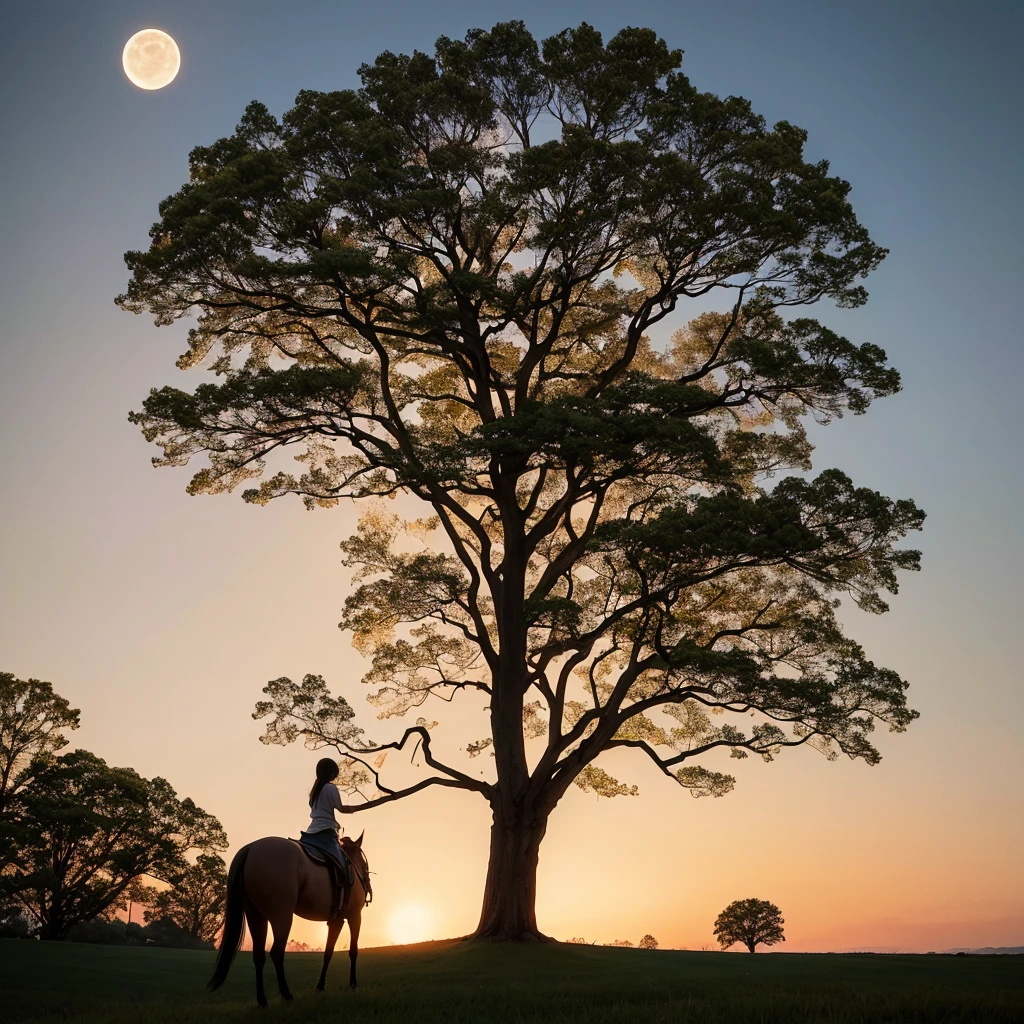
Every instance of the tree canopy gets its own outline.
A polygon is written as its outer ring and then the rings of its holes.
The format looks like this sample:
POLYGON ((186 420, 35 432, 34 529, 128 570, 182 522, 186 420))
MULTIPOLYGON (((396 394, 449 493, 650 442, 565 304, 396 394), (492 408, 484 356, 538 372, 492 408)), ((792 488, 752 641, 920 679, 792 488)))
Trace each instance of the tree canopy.
POLYGON ((714 933, 723 950, 738 942, 744 944, 750 953, 755 953, 757 945, 774 945, 785 941, 783 930, 784 923, 779 907, 767 901, 753 898, 735 901, 727 906, 715 921, 714 933))
POLYGON ((35 679, 22 680, 7 672, 0 674, 0 822, 4 818, 11 797, 30 781, 34 768, 69 743, 62 730, 76 730, 79 726, 79 710, 71 708, 69 701, 55 693, 51 683, 35 679))
POLYGON ((169 920, 192 939, 202 943, 213 943, 222 926, 227 892, 227 869, 224 860, 216 854, 201 853, 196 860, 177 869, 169 878, 169 887, 158 891, 151 887, 141 898, 146 904, 145 919, 148 923, 169 920))
POLYGON ((98 917, 119 901, 134 880, 143 874, 170 880, 186 867, 184 856, 190 849, 211 852, 224 849, 228 842, 219 822, 187 798, 179 800, 171 786, 162 778, 145 779, 131 769, 111 767, 93 753, 80 749, 54 758, 39 768, 30 784, 17 794, 3 832, 10 834, 15 852, 10 868, 0 878, 0 896, 24 907, 40 924, 42 938, 62 939, 73 925, 98 917))
POLYGON ((440 40, 433 55, 384 53, 360 69, 361 89, 302 93, 281 119, 252 102, 233 135, 191 152, 189 182, 162 203, 148 250, 126 254, 131 280, 119 304, 165 323, 194 318, 181 369, 204 365, 216 379, 189 390, 156 388, 131 418, 162 451, 157 465, 195 465, 191 494, 242 489, 251 504, 298 494, 309 509, 369 498, 356 534, 341 546, 354 583, 341 623, 368 659, 372 700, 383 718, 413 713, 430 699, 478 699, 485 720, 458 757, 438 753, 435 724, 421 717, 392 743, 370 743, 344 697, 333 696, 320 676, 274 680, 256 714, 268 721, 266 741, 337 745, 367 808, 435 786, 465 789, 488 800, 495 820, 479 935, 536 936, 535 866, 549 815, 572 784, 608 797, 637 791, 596 763, 608 750, 631 750, 695 796, 725 794, 734 780, 714 765, 717 752, 772 759, 783 747, 805 745, 875 763, 874 721, 901 731, 913 718, 900 676, 874 664, 840 626, 834 609, 845 594, 869 612, 883 612, 898 570, 918 568, 918 553, 896 545, 924 519, 914 504, 859 487, 836 468, 812 476, 806 418, 825 422, 899 390, 899 377, 875 343, 856 344, 798 310, 823 300, 847 308, 866 301, 862 280, 886 255, 853 214, 848 183, 804 155, 806 132, 783 120, 770 127, 746 99, 702 94, 680 70, 681 55, 649 29, 627 28, 607 41, 587 23, 538 43, 520 21, 440 40), (382 757, 408 745, 418 748, 429 771, 410 784, 385 781, 382 757), (402 495, 398 514, 375 500, 402 495), (416 498, 427 515, 403 515, 416 498))

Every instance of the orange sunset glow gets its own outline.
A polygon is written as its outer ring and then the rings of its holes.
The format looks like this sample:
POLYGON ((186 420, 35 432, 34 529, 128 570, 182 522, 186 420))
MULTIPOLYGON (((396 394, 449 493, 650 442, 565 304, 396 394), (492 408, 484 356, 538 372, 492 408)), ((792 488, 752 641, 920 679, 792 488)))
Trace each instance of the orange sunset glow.
MULTIPOLYGON (((793 4, 499 5, 166 4, 148 12, 60 1, 54 22, 19 4, 0 37, 14 90, 4 107, 3 272, 0 276, 0 674, 50 684, 81 718, 32 768, 88 751, 217 819, 204 848, 174 819, 178 880, 209 850, 227 864, 253 841, 309 830, 318 759, 341 759, 342 835, 361 839, 373 888, 356 943, 365 950, 457 938, 538 940, 718 952, 715 921, 734 900, 770 900, 786 919, 781 953, 947 953, 1024 947, 1024 697, 1018 640, 1024 603, 1019 342, 1021 14, 1011 5, 793 4), (494 881, 515 876, 529 897, 536 864, 536 921, 494 881), (501 76, 520 63, 527 114, 518 119, 501 76), (421 108, 438 122, 419 139, 421 108)), ((303 868, 289 874, 292 954, 322 949, 346 886, 283 842, 303 868)), ((88 920, 124 922, 130 879, 88 920)), ((342 991, 352 908, 330 981, 342 991)), ((189 948, 210 960, 222 918, 189 948)), ((154 859, 136 874, 169 888, 154 859)))

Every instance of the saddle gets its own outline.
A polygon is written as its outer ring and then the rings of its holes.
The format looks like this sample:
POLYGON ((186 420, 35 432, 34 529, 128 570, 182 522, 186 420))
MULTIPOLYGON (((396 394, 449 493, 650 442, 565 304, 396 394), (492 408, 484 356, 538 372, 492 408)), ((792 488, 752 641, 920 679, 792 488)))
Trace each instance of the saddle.
POLYGON ((349 859, 342 852, 343 862, 319 848, 299 840, 291 840, 297 843, 310 861, 327 868, 331 886, 332 908, 330 918, 332 920, 342 913, 354 883, 354 868, 349 859))

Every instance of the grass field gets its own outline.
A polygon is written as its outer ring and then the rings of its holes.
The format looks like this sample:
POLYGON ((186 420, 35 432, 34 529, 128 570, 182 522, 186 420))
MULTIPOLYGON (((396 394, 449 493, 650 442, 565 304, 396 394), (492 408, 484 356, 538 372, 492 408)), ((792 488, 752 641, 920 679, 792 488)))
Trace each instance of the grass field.
POLYGON ((270 1011, 256 1009, 250 955, 241 953, 224 988, 212 996, 202 990, 212 966, 213 953, 147 948, 0 940, 0 1018, 5 1022, 112 1022, 118 1024, 227 1024, 234 1021, 341 1022, 348 1024, 527 1024, 532 1021, 565 1024, 687 1023, 700 1024, 909 1024, 977 1022, 1015 1024, 1024 1021, 1024 956, 981 957, 802 954, 723 954, 554 945, 520 946, 442 942, 362 951, 359 958, 360 986, 356 993, 346 990, 348 955, 336 954, 325 995, 312 992, 319 969, 320 954, 288 954, 286 966, 295 1001, 287 1006, 278 999, 271 964, 266 965, 270 1011))

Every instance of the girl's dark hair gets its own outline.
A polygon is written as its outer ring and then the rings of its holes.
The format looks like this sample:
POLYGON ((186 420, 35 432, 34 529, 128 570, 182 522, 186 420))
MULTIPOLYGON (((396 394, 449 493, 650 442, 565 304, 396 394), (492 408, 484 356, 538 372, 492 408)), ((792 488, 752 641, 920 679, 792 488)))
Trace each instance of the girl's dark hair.
POLYGON ((312 807, 325 784, 332 781, 338 777, 339 771, 338 765, 332 758, 323 758, 316 764, 316 779, 309 795, 309 805, 312 807))

